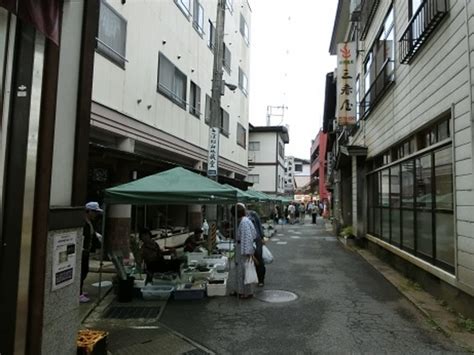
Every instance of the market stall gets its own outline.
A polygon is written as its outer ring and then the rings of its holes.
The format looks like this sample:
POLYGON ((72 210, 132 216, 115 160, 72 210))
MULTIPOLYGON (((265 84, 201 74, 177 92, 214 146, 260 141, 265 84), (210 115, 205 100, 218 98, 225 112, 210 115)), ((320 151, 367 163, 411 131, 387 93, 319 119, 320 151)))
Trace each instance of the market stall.
MULTIPOLYGON (((134 181, 105 190, 104 222, 107 210, 107 206, 114 204, 149 205, 156 205, 163 204, 170 205, 174 204, 178 205, 195 204, 233 204, 239 201, 238 191, 234 188, 222 185, 208 178, 180 167, 178 167, 134 181)), ((204 260, 209 266, 213 266, 225 264, 225 258, 218 258, 211 255, 207 255, 208 259, 204 260)), ((199 278, 199 274, 209 276, 204 272, 194 270, 186 270, 185 274, 199 278)), ((188 284, 179 286, 185 288, 181 294, 186 294, 186 289, 190 295, 193 291, 193 287, 188 284)), ((200 261, 188 259, 189 262, 193 261, 192 265, 197 267, 200 261)), ((101 279, 102 273, 102 262, 99 270, 101 279)), ((124 272, 120 272, 122 278, 124 272)), ((244 198, 241 194, 240 199, 244 198)), ((204 254, 200 257, 206 257, 204 254)))

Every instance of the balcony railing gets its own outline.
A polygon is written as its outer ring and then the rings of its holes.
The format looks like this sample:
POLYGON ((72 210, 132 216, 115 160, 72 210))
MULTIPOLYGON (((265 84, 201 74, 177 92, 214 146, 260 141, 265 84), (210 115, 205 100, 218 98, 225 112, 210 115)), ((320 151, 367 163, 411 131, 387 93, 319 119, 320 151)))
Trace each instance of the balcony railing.
POLYGON ((403 64, 408 64, 447 14, 448 10, 447 0, 424 0, 422 4, 413 16, 407 28, 400 39, 399 44, 400 62, 403 64))
POLYGON ((380 1, 381 0, 362 0, 361 7, 361 12, 360 16, 361 28, 360 40, 365 40, 368 31, 380 1))
POLYGON ((374 106, 381 98, 384 94, 388 88, 394 81, 393 61, 389 57, 384 63, 376 78, 372 83, 367 92, 360 102, 360 117, 365 118, 374 106))

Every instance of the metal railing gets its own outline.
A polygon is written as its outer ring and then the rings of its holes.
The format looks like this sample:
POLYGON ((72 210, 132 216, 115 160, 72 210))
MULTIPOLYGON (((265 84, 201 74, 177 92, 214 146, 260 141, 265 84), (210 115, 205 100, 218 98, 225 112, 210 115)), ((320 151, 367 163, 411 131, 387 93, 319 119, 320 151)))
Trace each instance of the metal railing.
POLYGON ((413 16, 407 28, 399 41, 400 62, 403 64, 408 64, 426 41, 442 20, 448 14, 448 7, 447 0, 424 0, 423 2, 413 16))

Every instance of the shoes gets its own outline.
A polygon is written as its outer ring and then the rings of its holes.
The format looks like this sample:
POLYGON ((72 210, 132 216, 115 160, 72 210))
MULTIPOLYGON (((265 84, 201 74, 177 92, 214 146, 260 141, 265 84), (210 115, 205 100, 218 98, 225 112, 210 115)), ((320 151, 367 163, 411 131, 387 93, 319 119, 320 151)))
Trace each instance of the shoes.
POLYGON ((263 287, 264 285, 264 283, 262 282, 260 283, 258 283, 258 287, 263 287))
POLYGON ((247 295, 241 294, 239 294, 239 299, 249 299, 253 297, 253 295, 251 294, 247 295))
POLYGON ((79 298, 79 302, 82 303, 88 303, 90 300, 91 299, 86 296, 87 295, 81 294, 79 298))

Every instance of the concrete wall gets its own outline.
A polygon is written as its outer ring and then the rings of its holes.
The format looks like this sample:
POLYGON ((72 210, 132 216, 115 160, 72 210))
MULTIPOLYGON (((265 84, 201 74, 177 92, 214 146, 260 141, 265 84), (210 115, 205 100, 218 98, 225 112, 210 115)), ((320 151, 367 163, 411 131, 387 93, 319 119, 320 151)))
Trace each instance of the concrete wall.
POLYGON ((249 152, 249 161, 256 163, 275 163, 277 154, 276 147, 276 133, 270 132, 251 132, 249 136, 249 142, 260 142, 260 150, 253 152, 249 152))
MULTIPOLYGON (((217 1, 201 1, 204 11, 204 34, 202 38, 193 27, 192 20, 186 17, 174 1, 129 1, 123 6, 120 0, 107 0, 127 21, 126 55, 127 61, 124 70, 100 54, 96 53, 93 92, 93 100, 135 119, 162 130, 178 138, 207 150, 209 126, 204 123, 205 101, 205 94, 211 95, 213 55, 208 46, 209 38, 209 20, 215 23, 217 1), (158 57, 161 51, 177 68, 187 76, 187 101, 189 102, 189 90, 191 80, 201 88, 201 107, 202 115, 199 119, 189 113, 189 108, 183 109, 157 91, 158 57)), ((223 79, 229 83, 238 84, 239 67, 249 76, 249 49, 239 30, 241 13, 250 27, 250 10, 245 0, 235 0, 233 13, 226 11, 225 32, 225 42, 231 52, 231 71, 229 75, 225 70, 223 79)), ((237 122, 248 128, 248 97, 238 89, 232 94, 227 88, 220 104, 230 114, 229 137, 221 135, 220 152, 222 156, 243 166, 247 166, 247 150, 236 144, 237 122)))
MULTIPOLYGON (((457 255, 456 276, 451 279, 447 276, 448 282, 474 295, 474 238, 473 234, 474 218, 473 169, 472 76, 474 37, 474 3, 469 1, 453 0, 448 2, 450 7, 448 15, 420 50, 410 65, 400 64, 398 58, 398 42, 396 43, 395 84, 388 91, 362 124, 357 134, 351 143, 368 147, 368 158, 374 157, 434 121, 441 115, 452 110, 453 128, 451 135, 453 141, 456 203, 455 214, 457 225, 457 255)), ((395 12, 395 38, 399 39, 408 24, 408 2, 403 0, 393 1, 395 12)), ((367 51, 371 46, 390 6, 390 2, 381 2, 362 49, 367 51)), ((354 185, 353 201, 357 201, 356 185, 354 185)), ((362 69, 362 56, 359 56, 359 69, 362 69)))
POLYGON ((77 350, 76 343, 77 332, 80 326, 79 307, 79 293, 81 262, 82 238, 82 229, 72 229, 68 230, 60 230, 49 233, 47 247, 47 258, 45 280, 45 292, 43 332, 42 354, 55 354, 60 353, 65 355, 69 354, 71 355, 76 354, 77 350), (74 283, 54 291, 52 289, 53 241, 57 234, 73 232, 77 233, 75 274, 74 279, 74 283))

